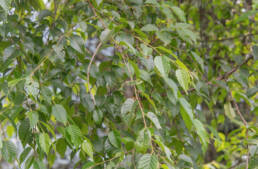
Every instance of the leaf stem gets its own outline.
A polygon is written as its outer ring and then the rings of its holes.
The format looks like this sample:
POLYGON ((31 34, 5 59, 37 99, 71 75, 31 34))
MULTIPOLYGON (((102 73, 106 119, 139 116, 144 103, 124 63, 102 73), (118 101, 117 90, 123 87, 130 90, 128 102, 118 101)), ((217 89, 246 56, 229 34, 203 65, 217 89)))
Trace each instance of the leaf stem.
POLYGON ((95 57, 97 54, 102 44, 102 42, 99 42, 99 43, 96 48, 91 58, 90 62, 88 66, 87 73, 87 80, 89 91, 90 94, 93 101, 94 105, 96 105, 96 102, 94 96, 91 91, 90 82, 90 72, 91 66, 95 57))

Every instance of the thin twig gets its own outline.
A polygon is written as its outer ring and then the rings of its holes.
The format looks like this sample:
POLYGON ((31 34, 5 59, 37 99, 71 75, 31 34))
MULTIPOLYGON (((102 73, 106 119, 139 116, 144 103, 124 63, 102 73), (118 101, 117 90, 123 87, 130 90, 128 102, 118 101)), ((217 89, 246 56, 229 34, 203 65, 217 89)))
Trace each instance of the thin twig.
MULTIPOLYGON (((139 106, 142 116, 144 124, 144 128, 147 128, 146 120, 145 119, 145 115, 140 99, 138 95, 138 92, 136 87, 135 84, 133 85, 134 89, 135 97, 139 105, 139 106)), ((132 74, 129 67, 128 63, 126 62, 126 58, 122 52, 121 48, 119 46, 117 47, 118 49, 121 53, 123 60, 123 61, 126 66, 130 76, 130 81, 134 81, 133 76, 132 78, 132 74)))
POLYGON ((221 76, 216 79, 217 80, 227 80, 229 76, 230 76, 239 69, 242 65, 246 64, 249 60, 253 58, 252 54, 251 56, 250 56, 244 60, 245 61, 240 64, 236 66, 230 71, 221 76))
POLYGON ((90 0, 87 0, 89 5, 93 12, 96 17, 99 18, 100 21, 103 27, 106 28, 105 24, 101 17, 99 17, 95 9, 91 3, 90 0))
POLYGON ((90 167, 91 169, 99 165, 104 164, 107 162, 111 161, 117 158, 119 158, 119 156, 115 156, 115 157, 109 159, 101 162, 97 163, 90 167))
POLYGON ((94 96, 91 91, 90 82, 90 69, 94 59, 98 52, 102 44, 102 42, 99 42, 99 43, 96 48, 91 58, 90 62, 88 66, 87 73, 87 80, 89 92, 93 101, 94 105, 96 105, 96 102, 94 96))
POLYGON ((235 100, 233 99, 232 94, 230 91, 232 99, 232 100, 237 113, 238 113, 238 114, 246 127, 248 127, 248 123, 247 122, 244 118, 241 112, 240 111, 238 106, 235 100))
POLYGON ((247 154, 246 163, 246 168, 244 169, 249 169, 249 146, 247 144, 247 150, 248 150, 247 154))
MULTIPOLYGON (((228 72, 227 72, 224 74, 216 78, 216 81, 222 80, 226 80, 234 73, 243 65, 247 63, 249 60, 253 58, 252 54, 251 56, 250 56, 244 60, 245 61, 240 64, 236 66, 231 70, 228 72)), ((188 90, 189 93, 195 91, 195 88, 192 88, 188 90)), ((213 84, 212 81, 208 81, 207 83, 206 81, 206 84, 211 85, 213 84)))
MULTIPOLYGON (((148 128, 147 125, 145 118, 145 115, 142 105, 140 98, 138 94, 138 92, 135 84, 133 85, 135 97, 138 103, 141 113, 144 125, 145 130, 146 129, 148 128)), ((123 60, 123 61, 126 66, 130 76, 130 80, 133 81, 134 81, 133 77, 128 64, 126 61, 126 58, 122 52, 121 48, 119 46, 117 47, 118 49, 121 53, 123 60)), ((152 144, 152 140, 151 143, 151 153, 155 152, 154 151, 154 148, 152 144)))
MULTIPOLYGON (((236 111, 240 117, 246 128, 246 142, 248 139, 248 124, 247 122, 240 111, 239 107, 235 100, 233 99, 232 92, 230 92, 231 97, 235 108, 236 110, 236 111)), ((247 142, 247 152, 246 165, 246 169, 250 168, 249 167, 249 147, 247 142)))

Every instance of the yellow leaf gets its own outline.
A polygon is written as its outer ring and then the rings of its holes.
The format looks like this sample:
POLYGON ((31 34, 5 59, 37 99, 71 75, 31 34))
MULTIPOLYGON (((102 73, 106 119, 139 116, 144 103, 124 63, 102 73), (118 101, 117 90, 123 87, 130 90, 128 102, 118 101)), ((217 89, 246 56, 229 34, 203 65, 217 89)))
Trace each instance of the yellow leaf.
POLYGON ((56 120, 54 116, 52 114, 50 118, 52 122, 53 121, 55 124, 56 122, 56 120))
POLYGON ((10 125, 9 126, 8 125, 6 129, 8 137, 12 137, 12 136, 14 132, 14 127, 10 125))

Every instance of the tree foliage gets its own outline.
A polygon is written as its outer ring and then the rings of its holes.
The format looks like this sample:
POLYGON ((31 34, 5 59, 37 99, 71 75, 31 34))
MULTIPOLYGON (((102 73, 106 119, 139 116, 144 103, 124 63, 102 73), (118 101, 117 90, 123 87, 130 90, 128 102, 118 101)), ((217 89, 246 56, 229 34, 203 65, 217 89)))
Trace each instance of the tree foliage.
POLYGON ((72 162, 75 155, 79 153, 79 158, 74 168, 136 168, 140 169, 175 168, 253 168, 257 165, 258 151, 257 100, 258 14, 258 0, 195 0, 60 0, 0 0, 0 106, 1 134, 0 145, 2 158, 10 163, 24 164, 25 168, 51 168, 58 156, 64 157, 68 149, 72 150, 69 156, 72 162), (18 155, 16 145, 12 142, 11 137, 17 137, 23 145, 23 152, 18 155))

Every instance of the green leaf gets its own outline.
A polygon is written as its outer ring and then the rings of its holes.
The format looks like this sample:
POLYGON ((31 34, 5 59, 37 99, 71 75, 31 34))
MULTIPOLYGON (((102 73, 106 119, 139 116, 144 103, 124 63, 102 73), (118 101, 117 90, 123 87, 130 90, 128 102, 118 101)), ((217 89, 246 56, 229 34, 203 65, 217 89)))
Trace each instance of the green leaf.
POLYGON ((91 169, 92 167, 92 165, 93 167, 95 163, 94 163, 90 161, 90 162, 85 163, 82 168, 83 169, 91 169))
POLYGON ((150 112, 148 112, 147 115, 148 118, 150 119, 157 129, 161 129, 161 126, 157 117, 154 113, 150 112))
POLYGON ((61 122, 65 124, 67 123, 67 113, 63 106, 59 104, 55 104, 57 105, 52 106, 52 113, 59 122, 61 122))
POLYGON ((153 85, 151 81, 151 77, 149 73, 146 71, 142 69, 140 69, 140 78, 147 82, 151 85, 153 85))
POLYGON ((204 70, 204 64, 203 59, 194 52, 193 51, 191 52, 193 56, 195 61, 197 61, 200 66, 203 72, 204 70))
POLYGON ((160 56, 156 56, 154 60, 154 63, 158 70, 161 74, 163 77, 167 77, 170 70, 170 65, 169 60, 165 57, 160 56))
POLYGON ((134 102, 134 99, 130 98, 128 98, 123 104, 121 108, 121 113, 123 117, 126 113, 133 111, 132 110, 134 102))
POLYGON ((227 117, 232 120, 233 119, 234 119, 236 115, 234 110, 229 102, 225 104, 224 105, 224 110, 227 117))
POLYGON ((161 167, 163 169, 169 169, 169 168, 166 164, 162 164, 161 167))
POLYGON ((176 62, 175 62, 179 69, 182 69, 188 72, 189 71, 185 64, 179 59, 176 59, 176 62))
POLYGON ((39 12, 38 19, 41 20, 45 18, 45 17, 53 15, 52 14, 52 12, 48 10, 42 10, 39 12))
POLYGON ((129 151, 133 149, 134 147, 134 142, 136 141, 129 137, 124 137, 121 139, 123 143, 124 144, 127 151, 129 151))
POLYGON ((81 146, 83 151, 86 153, 87 153, 87 155, 93 159, 93 147, 90 141, 91 140, 85 139, 81 146))
POLYGON ((148 47, 144 44, 140 44, 140 46, 142 50, 142 54, 145 56, 147 56, 152 55, 153 49, 148 47))
POLYGON ((175 6, 171 7, 176 16, 181 20, 179 21, 186 22, 186 20, 185 16, 184 11, 183 11, 178 7, 175 6))
POLYGON ((0 5, 5 11, 7 13, 11 5, 12 0, 0 0, 0 5))
POLYGON ((43 161, 38 160, 34 160, 33 164, 33 168, 36 169, 47 169, 43 161))
POLYGON ((149 129, 146 128, 145 130, 145 128, 141 130, 140 131, 138 134, 138 138, 137 136, 135 147, 136 145, 136 149, 138 152, 145 153, 148 149, 149 147, 150 149, 151 143, 151 134, 149 130, 149 129))
POLYGON ((180 154, 182 155, 179 155, 179 159, 183 160, 191 164, 193 164, 193 162, 191 158, 191 157, 188 156, 184 154, 180 154))
POLYGON ((38 123, 39 117, 38 113, 35 111, 32 111, 28 112, 28 115, 30 123, 30 128, 36 127, 34 126, 38 123))
POLYGON ((132 46, 134 43, 134 38, 129 34, 122 32, 124 33, 120 33, 120 34, 116 36, 116 40, 119 42, 125 42, 126 44, 130 44, 132 46))
POLYGON ((176 84, 172 79, 168 78, 164 78, 165 81, 170 88, 171 89, 172 89, 175 99, 179 98, 178 97, 178 88, 176 84))
POLYGON ((191 30, 191 25, 184 23, 176 23, 175 26, 174 26, 178 34, 182 39, 191 44, 196 42, 197 38, 198 37, 196 33, 191 30))
POLYGON ((141 28, 142 31, 150 32, 153 31, 158 31, 158 29, 155 25, 151 24, 148 24, 141 28))
POLYGON ((102 2, 104 0, 96 0, 96 4, 99 6, 102 2))
POLYGON ((39 93, 39 86, 38 82, 37 82, 31 78, 26 78, 25 87, 25 89, 26 93, 35 97, 37 97, 37 96, 39 93))
POLYGON ((8 125, 6 128, 6 132, 9 138, 12 137, 12 136, 14 132, 14 127, 12 125, 8 125))
POLYGON ((10 141, 3 141, 2 153, 2 157, 7 161, 11 163, 12 162, 15 160, 17 153, 17 149, 15 145, 10 141))
POLYGON ((56 140, 56 135, 54 131, 54 128, 50 125, 52 124, 43 123, 45 122, 41 121, 40 122, 43 126, 47 128, 47 129, 52 135, 56 140))
MULTIPOLYGON (((7 70, 9 66, 10 67, 14 61, 14 59, 21 53, 17 50, 12 46, 9 47, 4 50, 4 55, 2 55, 6 58, 8 58, 4 60, 4 65, 2 62, 0 65, 0 72, 3 72, 7 70)), ((22 78, 17 78, 20 79, 24 79, 22 78)), ((10 83, 9 81, 8 84, 10 83)), ((16 80, 15 78, 14 80, 16 80)), ((12 81, 11 79, 10 81, 12 81)))
POLYGON ((32 148, 30 147, 28 147, 24 149, 19 158, 19 163, 22 164, 30 152, 32 148))
POLYGON ((98 110, 94 110, 93 115, 93 120, 94 120, 96 124, 101 124, 103 117, 103 112, 101 110, 97 109, 98 110))
POLYGON ((35 1, 30 1, 30 5, 31 5, 37 10, 44 9, 45 7, 44 1, 42 0, 37 0, 35 1))
POLYGON ((102 43, 106 43, 110 38, 112 34, 112 31, 109 29, 105 29, 100 35, 100 41, 101 39, 102 43))
POLYGON ((81 145, 82 140, 82 136, 81 131, 79 127, 75 125, 71 125, 67 127, 67 131, 71 137, 71 140, 75 147, 79 147, 80 143, 81 145))
POLYGON ((158 159, 155 154, 144 154, 139 160, 138 164, 137 169, 158 169, 158 164, 159 166, 158 159))
POLYGON ((108 138, 110 142, 114 147, 119 148, 121 147, 121 139, 119 133, 116 131, 112 131, 108 134, 108 138))
POLYGON ((157 0, 146 0, 145 3, 147 4, 151 4, 158 5, 158 4, 157 0))
POLYGON ((55 55, 49 59, 53 62, 56 61, 58 59, 62 60, 63 58, 64 60, 65 54, 65 53, 62 45, 58 44, 60 45, 55 44, 57 45, 53 45, 52 47, 56 55, 55 55))
POLYGON ((162 150, 164 152, 165 152, 167 158, 171 161, 172 161, 171 158, 172 153, 171 152, 169 148, 162 142, 159 136, 155 135, 155 141, 159 146, 162 150))
POLYGON ((179 101, 181 106, 179 107, 181 107, 180 110, 181 115, 185 123, 186 126, 190 131, 193 123, 193 119, 194 119, 192 110, 191 106, 184 98, 180 98, 179 101))
POLYGON ((254 58, 255 61, 258 60, 258 46, 254 46, 252 47, 254 58))
POLYGON ((203 125, 198 119, 194 119, 193 122, 194 125, 197 133, 201 140, 203 149, 203 152, 206 152, 209 140, 208 134, 205 129, 203 125))
POLYGON ((48 134, 46 133, 40 133, 39 138, 39 142, 40 146, 45 153, 48 154, 51 144, 51 139, 50 139, 48 134))
POLYGON ((59 153, 61 157, 64 157, 66 150, 67 147, 66 142, 64 138, 59 138, 56 142, 56 149, 58 153, 59 153))
POLYGON ((190 77, 187 71, 183 69, 177 69, 176 72, 176 76, 179 83, 182 87, 186 93, 188 93, 187 91, 189 87, 190 79, 190 77))
MULTIPOLYGON (((56 159, 56 154, 50 151, 48 155, 47 154, 47 159, 48 163, 47 163, 50 169, 51 167, 52 169, 52 166, 54 163, 56 159)), ((72 156, 71 158, 73 158, 72 156)))
POLYGON ((28 158, 25 163, 25 169, 30 169, 31 165, 32 165, 35 159, 35 156, 31 155, 33 156, 28 157, 28 158))
POLYGON ((14 79, 9 81, 8 84, 9 87, 13 87, 14 86, 26 78, 23 77, 22 78, 14 79))
POLYGON ((83 39, 79 36, 74 36, 70 39, 70 43, 71 47, 80 53, 83 53, 82 48, 83 46, 84 48, 84 43, 83 39))
POLYGON ((169 32, 161 31, 157 32, 156 33, 157 37, 162 41, 163 41, 165 46, 166 46, 171 42, 172 38, 173 38, 169 32))
POLYGON ((243 12, 242 15, 241 15, 235 20, 235 24, 239 24, 237 23, 247 20, 245 19, 249 19, 247 18, 253 15, 257 14, 257 10, 248 10, 250 11, 243 12))
POLYGON ((119 42, 120 45, 127 46, 130 50, 131 48, 131 51, 135 54, 137 52, 135 48, 133 47, 134 43, 134 39, 133 36, 132 36, 129 34, 123 32, 116 36, 115 40, 118 42, 119 42))
POLYGON ((23 146, 24 146, 31 140, 32 136, 30 125, 30 123, 29 119, 26 119, 22 121, 19 127, 18 132, 19 138, 21 141, 23 146))

